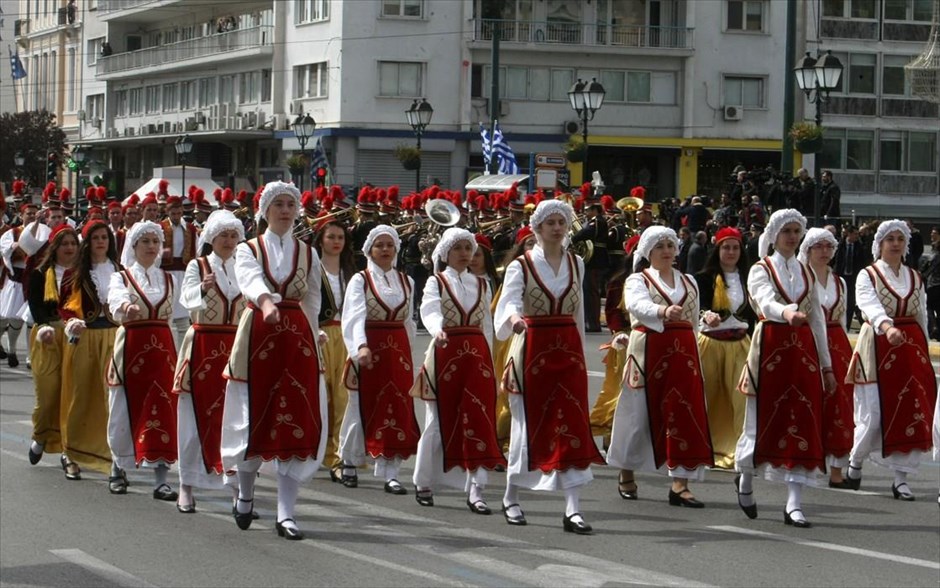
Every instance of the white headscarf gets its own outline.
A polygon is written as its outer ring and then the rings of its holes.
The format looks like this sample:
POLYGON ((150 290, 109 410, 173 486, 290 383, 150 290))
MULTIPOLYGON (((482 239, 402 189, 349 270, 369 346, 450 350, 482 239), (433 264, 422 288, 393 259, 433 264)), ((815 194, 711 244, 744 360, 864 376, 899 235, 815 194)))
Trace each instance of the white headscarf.
POLYGON ((221 233, 227 230, 234 230, 238 232, 239 242, 243 241, 245 238, 243 223, 230 211, 223 209, 218 209, 211 213, 207 219, 198 240, 196 249, 197 253, 202 250, 203 245, 207 243, 211 245, 214 239, 221 233))
POLYGON ((475 255, 477 248, 477 243, 474 235, 465 229, 455 227, 451 227, 444 232, 433 252, 432 259, 436 261, 440 261, 446 264, 449 253, 452 247, 457 243, 461 241, 469 241, 472 245, 472 250, 475 255))
POLYGON ((256 222, 264 218, 268 208, 277 196, 284 194, 290 195, 296 201, 296 209, 298 218, 302 213, 301 196, 300 192, 294 184, 280 181, 268 182, 262 191, 256 216, 256 222))
MULTIPOLYGON (((162 249, 164 242, 164 232, 161 226, 151 221, 138 221, 128 231, 121 257, 121 264, 126 268, 131 267, 137 260, 134 250, 134 247, 141 237, 146 234, 155 234, 158 238, 162 249)), ((158 254, 155 264, 158 268, 162 258, 158 254)))
POLYGON ((656 225, 652 225, 643 230, 638 244, 634 252, 634 259, 633 263, 634 271, 638 269, 641 260, 646 259, 648 262, 650 253, 660 241, 669 240, 673 242, 678 250, 679 244, 679 240, 674 230, 667 227, 656 225))
POLYGON ((571 206, 564 202, 559 200, 543 200, 536 208, 529 220, 529 225, 538 238, 537 227, 550 216, 554 214, 558 214, 562 215, 569 226, 573 223, 574 217, 574 212, 571 206))
POLYGON ((811 228, 806 234, 801 244, 797 258, 802 264, 809 264, 809 251, 812 247, 821 242, 826 241, 832 244, 836 251, 838 247, 838 242, 829 229, 815 228, 811 228))
POLYGON ((764 231, 761 235, 758 242, 758 257, 762 258, 769 254, 770 249, 775 243, 780 231, 785 225, 796 222, 801 226, 801 233, 805 233, 806 229, 806 219, 797 209, 781 209, 773 213, 770 217, 764 231))
POLYGON ((880 249, 881 243, 886 236, 892 232, 896 231, 901 232, 905 239, 905 246, 904 257, 908 256, 911 237, 911 233, 909 228, 905 222, 898 219, 893 219, 882 222, 877 228, 872 245, 872 257, 876 260, 880 258, 880 249))
POLYGON ((393 259, 392 264, 393 268, 397 266, 397 255, 401 248, 401 242, 397 231, 389 225, 381 224, 373 228, 369 233, 363 246, 362 251, 366 258, 371 261, 371 249, 376 239, 382 235, 387 235, 392 238, 395 249, 396 255, 393 259))

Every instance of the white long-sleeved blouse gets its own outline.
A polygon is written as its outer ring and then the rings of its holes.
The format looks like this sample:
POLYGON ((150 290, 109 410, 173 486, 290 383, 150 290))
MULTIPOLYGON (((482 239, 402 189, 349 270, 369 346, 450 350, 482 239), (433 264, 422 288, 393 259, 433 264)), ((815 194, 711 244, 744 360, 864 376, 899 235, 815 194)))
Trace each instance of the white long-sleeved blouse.
MULTIPOLYGON (((200 272, 198 259, 193 259, 188 264, 182 281, 180 302, 185 309, 191 312, 202 310, 205 306, 202 290, 202 280, 200 272)), ((235 268, 235 259, 234 255, 225 261, 213 252, 208 255, 208 261, 211 269, 216 278, 216 282, 219 288, 229 301, 234 300, 240 293, 235 268)))
MULTIPOLYGON (((659 333, 664 331, 664 318, 659 316, 661 305, 654 302, 650 296, 649 288, 641 273, 634 273, 627 278, 623 292, 625 306, 629 312, 631 317, 635 317, 647 328, 659 333)), ((671 268, 674 286, 670 287, 664 281, 661 273, 653 268, 649 268, 646 273, 654 279, 659 287, 673 303, 678 304, 686 294, 686 288, 682 275, 678 270, 671 268)), ((699 310, 698 298, 696 298, 692 324, 693 331, 697 333, 699 326, 698 322, 699 310)), ((694 288, 695 282, 691 276, 687 276, 694 288)))
MULTIPOLYGON (((367 345, 365 326, 367 315, 365 292, 366 284, 361 271, 352 277, 347 285, 343 306, 342 331, 345 344, 350 358, 357 358, 359 347, 367 345)), ((394 309, 405 301, 406 293, 403 291, 397 268, 392 267, 387 273, 370 259, 365 271, 369 273, 377 290, 377 294, 388 307, 394 309)), ((410 341, 413 347, 416 332, 416 325, 410 308, 403 323, 410 341)), ((410 277, 406 277, 412 292, 414 291, 414 282, 410 277)))
MULTIPOLYGON (((479 289, 479 278, 467 270, 459 272, 448 266, 442 273, 455 297, 457 302, 465 312, 470 311, 477 300, 479 289)), ((444 318, 441 309, 441 295, 438 281, 432 277, 426 281, 420 310, 423 324, 432 338, 437 336, 443 329, 444 318)), ((492 316, 489 310, 491 299, 489 287, 485 285, 480 304, 484 311, 484 322, 481 328, 491 348, 493 341, 493 327, 492 316)), ((483 282, 487 284, 485 277, 483 282)))
MULTIPOLYGON (((888 316, 878 297, 868 272, 863 270, 858 275, 856 279, 856 305, 871 324, 877 333, 883 334, 893 323, 892 318, 888 316)), ((901 298, 907 297, 911 292, 913 286, 910 272, 906 266, 901 266, 901 270, 897 275, 889 265, 880 259, 874 262, 884 277, 889 287, 901 298)), ((917 321, 927 337, 927 325, 926 306, 922 303, 916 315, 917 321)), ((922 283, 921 299, 926 301, 926 294, 922 283)))
MULTIPOLYGON (((166 286, 163 272, 157 262, 145 269, 139 262, 134 262, 127 270, 141 289, 146 299, 152 304, 160 302, 166 294, 166 286)), ((123 305, 130 302, 130 291, 119 272, 113 272, 110 277, 108 289, 107 300, 111 314, 117 322, 124 322, 123 305)), ((174 279, 170 274, 170 278, 173 288, 179 288, 174 279)))

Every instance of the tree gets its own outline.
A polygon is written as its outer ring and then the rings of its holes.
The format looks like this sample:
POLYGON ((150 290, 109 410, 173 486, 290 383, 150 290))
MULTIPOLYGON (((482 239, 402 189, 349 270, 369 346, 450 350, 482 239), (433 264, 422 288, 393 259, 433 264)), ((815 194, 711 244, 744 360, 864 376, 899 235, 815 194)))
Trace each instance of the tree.
POLYGON ((67 149, 65 132, 55 123, 55 115, 45 110, 13 113, 5 112, 0 115, 0 137, 3 137, 3 147, 0 151, 0 179, 11 180, 16 176, 27 180, 30 186, 41 187, 46 184, 47 164, 51 153, 57 162, 66 162, 67 149), (16 169, 15 158, 18 153, 24 158, 23 170, 16 169))

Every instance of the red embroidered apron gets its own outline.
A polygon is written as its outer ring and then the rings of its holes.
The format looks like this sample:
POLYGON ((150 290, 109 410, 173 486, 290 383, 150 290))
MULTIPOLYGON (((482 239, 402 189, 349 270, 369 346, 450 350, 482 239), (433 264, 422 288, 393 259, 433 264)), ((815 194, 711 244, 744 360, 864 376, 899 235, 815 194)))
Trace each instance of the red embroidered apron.
POLYGON ((852 353, 852 347, 840 321, 827 322, 827 337, 832 366, 837 385, 836 390, 831 393, 823 392, 823 421, 825 454, 837 457, 848 455, 852 448, 854 440, 854 384, 844 383, 852 353))
POLYGON ((190 358, 191 381, 190 388, 198 437, 201 445, 204 464, 207 473, 222 474, 223 470, 220 447, 226 382, 222 375, 223 370, 228 361, 234 342, 237 327, 233 325, 197 324, 193 325, 194 333, 190 358))

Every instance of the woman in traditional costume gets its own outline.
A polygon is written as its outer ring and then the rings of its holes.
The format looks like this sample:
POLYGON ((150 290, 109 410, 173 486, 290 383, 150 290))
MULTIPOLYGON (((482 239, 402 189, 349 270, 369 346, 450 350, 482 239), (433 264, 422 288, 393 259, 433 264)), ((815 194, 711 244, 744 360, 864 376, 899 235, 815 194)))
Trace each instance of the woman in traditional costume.
POLYGON ((62 434, 64 449, 69 460, 77 466, 86 467, 108 474, 111 469, 111 454, 107 438, 109 414, 108 403, 107 365, 111 358, 118 325, 112 321, 108 311, 108 291, 111 275, 120 270, 114 238, 104 221, 93 221, 84 226, 76 265, 66 281, 68 292, 65 302, 60 311, 65 323, 65 332, 69 345, 65 346, 63 365, 63 425, 62 434))
POLYGON ((846 282, 836 274, 829 265, 838 247, 838 242, 829 230, 820 228, 810 228, 801 244, 798 260, 812 269, 816 284, 817 294, 826 323, 827 340, 836 382, 836 390, 824 393, 822 417, 823 421, 823 442, 829 474, 829 488, 850 488, 844 480, 843 471, 848 464, 850 452, 852 448, 854 428, 853 413, 854 385, 845 383, 852 350, 846 331, 847 322, 846 311, 846 282))
MULTIPOLYGON (((689 487, 689 480, 703 480, 705 468, 713 465, 713 452, 706 413, 704 384, 696 339, 699 317, 699 294, 693 278, 674 269, 673 263, 678 252, 678 238, 673 230, 665 227, 648 227, 642 234, 634 255, 634 271, 626 280, 623 297, 631 322, 630 334, 617 336, 615 345, 627 344, 626 367, 623 376, 624 386, 616 409, 607 457, 608 464, 626 470, 658 471, 667 474, 672 481, 668 497, 669 505, 702 508, 705 504, 695 498, 689 487)), ((719 323, 717 315, 708 324, 719 323)))
POLYGON ((153 499, 175 502, 179 495, 167 483, 168 468, 177 460, 177 395, 172 393, 177 351, 169 322, 172 317, 174 283, 170 274, 159 267, 163 241, 163 228, 150 221, 140 221, 128 233, 122 258, 125 269, 111 275, 108 291, 108 304, 113 319, 121 324, 116 333, 113 352, 108 370, 109 398, 108 438, 113 462, 108 489, 114 494, 124 494, 128 485, 125 472, 129 468, 153 468, 155 477, 153 499))
POLYGON ((855 384, 855 432, 846 481, 851 489, 860 488, 862 463, 867 458, 894 471, 892 493, 896 499, 912 502, 915 498, 907 482, 908 475, 916 473, 923 455, 931 450, 931 426, 937 391, 936 378, 929 356, 925 288, 921 274, 902 264, 908 252, 911 235, 906 223, 900 220, 888 220, 879 225, 872 244, 872 256, 876 261, 859 274, 856 283, 856 303, 864 318, 848 370, 846 381, 855 384))
POLYGON ((396 495, 406 495, 407 491, 398 479, 401 462, 416 453, 420 432, 415 418, 414 402, 409 393, 414 383, 412 351, 416 329, 411 310, 414 284, 410 277, 394 268, 401 245, 397 231, 388 225, 378 225, 369 232, 362 250, 367 260, 367 268, 354 275, 348 285, 343 306, 342 329, 349 359, 344 379, 349 395, 340 435, 340 450, 343 463, 344 486, 354 487, 358 485, 357 467, 364 465, 367 457, 375 461, 374 476, 385 480, 384 492, 396 495))
POLYGON ((703 270, 695 276, 700 295, 700 306, 703 312, 698 338, 699 351, 704 379, 709 428, 714 452, 715 467, 733 470, 735 448, 743 427, 746 399, 736 388, 750 348, 749 332, 756 318, 748 302, 745 287, 749 266, 741 233, 736 228, 724 227, 715 235, 715 246, 710 253, 703 270), (719 322, 714 328, 708 324, 717 315, 719 322))
POLYGON ((582 288, 583 260, 565 250, 566 237, 574 216, 571 206, 555 199, 540 202, 530 219, 530 226, 539 243, 508 264, 495 318, 496 335, 500 339, 513 338, 501 384, 503 392, 508 392, 512 419, 507 482, 502 509, 508 524, 525 525, 527 521, 519 502, 519 488, 541 491, 564 490, 566 499, 563 530, 580 534, 591 534, 592 529, 580 512, 581 488, 592 480, 591 464, 604 463, 591 436, 584 343, 583 302, 582 288))
POLYGON ((422 320, 432 340, 411 395, 425 400, 425 426, 419 442, 414 475, 417 502, 423 506, 433 506, 433 490, 443 485, 461 489, 467 493, 467 507, 475 514, 490 515, 491 511, 483 498, 489 470, 506 463, 496 438, 496 374, 493 368, 490 346, 493 330, 490 309, 490 286, 486 279, 472 274, 468 268, 479 247, 474 235, 465 229, 451 228, 444 232, 432 255, 438 270, 426 283, 421 306, 422 320))
POLYGON ((320 330, 328 336, 321 348, 324 362, 324 378, 327 389, 328 409, 328 439, 324 463, 329 466, 331 480, 338 483, 342 482, 342 461, 339 454, 339 437, 347 402, 348 394, 343 382, 343 374, 347 356, 341 325, 343 303, 348 282, 356 272, 351 238, 342 222, 327 221, 318 228, 314 241, 314 245, 320 256, 322 270, 321 289, 321 306, 318 320, 320 330))
POLYGON ((734 479, 739 505, 749 518, 757 518, 757 507, 753 495, 753 477, 757 468, 765 468, 766 479, 787 483, 788 499, 784 511, 784 523, 803 529, 811 526, 801 509, 803 485, 816 483, 816 474, 826 471, 822 421, 824 392, 833 392, 836 386, 828 349, 824 316, 818 298, 812 271, 797 259, 798 246, 805 232, 806 220, 796 209, 782 209, 773 213, 759 242, 759 252, 766 256, 752 266, 748 278, 748 292, 759 321, 755 329, 739 388, 747 396, 744 428, 736 446, 735 469, 741 474, 734 479), (772 245, 775 253, 768 256, 772 245))
POLYGON ((181 287, 180 303, 190 312, 192 322, 183 339, 174 381, 174 390, 178 395, 178 435, 180 492, 177 508, 180 513, 189 514, 196 512, 193 487, 219 490, 227 483, 233 491, 233 511, 237 494, 237 479, 226 474, 222 464, 221 449, 222 422, 226 383, 223 372, 233 348, 237 326, 247 303, 238 286, 235 268, 235 253, 237 245, 244 240, 243 222, 229 211, 220 209, 210 214, 199 238, 197 249, 202 254, 188 263, 181 287))
POLYGON ((232 352, 224 372, 227 383, 223 419, 221 454, 224 470, 237 469, 239 488, 235 518, 239 529, 248 530, 253 518, 254 487, 257 473, 263 462, 274 461, 277 475, 277 504, 276 533, 288 540, 300 540, 305 537, 295 521, 295 508, 300 485, 311 479, 321 464, 326 446, 326 388, 322 378, 323 363, 319 353, 317 321, 320 306, 321 268, 316 251, 292 236, 294 221, 301 212, 300 193, 293 184, 276 181, 267 184, 261 193, 257 215, 266 221, 267 229, 257 237, 237 246, 235 257, 235 271, 239 287, 248 304, 239 323, 232 352))
POLYGON ((71 462, 63 450, 61 430, 62 422, 63 357, 65 345, 64 325, 59 312, 60 301, 67 290, 67 273, 76 261, 79 246, 77 232, 64 222, 51 232, 44 255, 36 267, 28 277, 29 281, 27 300, 34 324, 29 336, 33 341, 30 352, 36 401, 32 416, 33 432, 28 454, 30 463, 34 465, 39 462, 44 452, 63 452, 59 461, 68 479, 77 480, 81 478, 79 467, 71 462))

